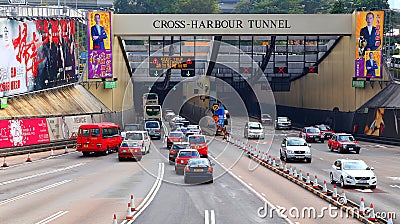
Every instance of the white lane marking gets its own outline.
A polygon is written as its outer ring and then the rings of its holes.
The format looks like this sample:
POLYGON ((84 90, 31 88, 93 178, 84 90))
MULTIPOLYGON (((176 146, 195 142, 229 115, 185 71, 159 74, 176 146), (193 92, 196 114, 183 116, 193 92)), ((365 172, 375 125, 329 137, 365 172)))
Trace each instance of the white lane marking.
POLYGON ((139 206, 137 206, 135 213, 134 211, 133 219, 126 223, 129 224, 133 223, 138 216, 147 208, 154 199, 161 186, 163 180, 164 172, 164 163, 159 163, 159 167, 157 179, 154 184, 152 188, 148 194, 139 206))
POLYGON ((400 186, 398 185, 389 185, 390 187, 395 188, 400 188, 400 186))
POLYGON ((56 213, 49 217, 48 217, 41 221, 36 223, 37 224, 45 224, 50 222, 56 219, 57 218, 61 217, 61 216, 66 214, 70 211, 60 211, 56 213))
POLYGON ((252 186, 252 184, 250 183, 247 184, 250 186, 252 186))
POLYGON ((265 197, 266 195, 263 193, 260 194, 265 197))
POLYGON ((354 190, 364 193, 372 193, 374 192, 370 189, 354 189, 354 190))
POLYGON ((214 158, 212 156, 208 156, 213 160, 222 168, 233 177, 243 185, 247 188, 258 197, 263 201, 269 205, 274 211, 277 211, 279 217, 280 217, 290 224, 295 224, 283 214, 278 212, 279 211, 280 211, 275 205, 270 202, 264 197, 254 189, 242 180, 231 171, 229 170, 220 163, 214 158))
POLYGON ((72 165, 67 167, 54 170, 42 173, 35 174, 33 175, 20 178, 7 181, 3 182, 0 183, 0 187, 1 186, 17 182, 30 179, 33 178, 43 176, 49 174, 51 174, 64 171, 81 166, 85 164, 86 163, 78 163, 80 164, 72 165))
POLYGON ((390 177, 392 176, 386 178, 388 178, 394 180, 400 180, 400 177, 390 177))
POLYGON ((27 196, 36 194, 46 190, 48 190, 55 187, 59 186, 66 183, 70 182, 72 180, 66 180, 53 184, 49 185, 33 191, 25 193, 21 195, 16 196, 12 198, 1 201, 0 202, 0 206, 4 205, 17 200, 27 197, 27 196))
POLYGON ((325 159, 322 158, 318 158, 323 161, 325 159))
POLYGON ((240 175, 237 177, 242 178, 240 175))
POLYGON ((0 167, 0 170, 3 170, 16 167, 27 165, 37 162, 45 160, 49 160, 49 159, 58 157, 65 156, 71 154, 78 153, 78 151, 72 151, 74 152, 64 153, 56 156, 43 158, 44 159, 33 160, 32 163, 25 163, 25 162, 13 165, 11 165, 8 167, 0 167))
POLYGON ((211 224, 215 224, 215 214, 214 210, 211 210, 211 217, 210 218, 211 224))
POLYGON ((210 224, 209 214, 208 210, 205 210, 205 215, 204 218, 205 216, 204 222, 205 220, 205 224, 210 224))

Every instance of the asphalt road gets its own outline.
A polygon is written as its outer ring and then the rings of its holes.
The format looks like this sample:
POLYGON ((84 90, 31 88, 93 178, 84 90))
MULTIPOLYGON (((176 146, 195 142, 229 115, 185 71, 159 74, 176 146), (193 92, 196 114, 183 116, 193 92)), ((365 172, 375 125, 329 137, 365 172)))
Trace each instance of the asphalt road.
MULTIPOLYGON (((366 142, 359 142, 362 148, 360 154, 351 153, 341 154, 334 152, 330 152, 327 145, 327 141, 324 143, 311 143, 313 156, 313 160, 311 164, 296 162, 287 163, 298 170, 302 168, 304 176, 308 171, 311 177, 317 175, 320 185, 325 179, 327 182, 328 189, 333 189, 333 185, 329 183, 329 173, 331 166, 335 160, 339 158, 360 159, 364 160, 368 165, 374 167, 374 171, 378 179, 377 189, 345 188, 346 196, 352 200, 359 203, 363 196, 366 206, 369 206, 372 202, 376 211, 387 212, 395 212, 398 216, 400 213, 399 207, 400 195, 400 170, 397 168, 400 167, 400 161, 397 159, 400 154, 400 147, 396 146, 385 145, 366 142)), ((258 149, 257 151, 265 152, 277 158, 279 157, 279 152, 280 144, 285 135, 290 136, 298 136, 299 131, 293 130, 275 130, 270 126, 265 127, 266 139, 262 140, 252 139, 247 142, 258 149)), ((243 138, 243 129, 246 119, 242 118, 236 118, 232 125, 232 131, 233 135, 245 141, 248 140, 243 138)), ((338 187, 338 192, 341 193, 341 188, 338 187)))
MULTIPOLYGON (((51 159, 47 153, 33 154, 33 163, 25 163, 26 155, 17 156, 8 159, 10 168, 0 168, 0 211, 1 223, 111 223, 113 214, 117 215, 119 224, 124 221, 130 196, 135 195, 135 205, 138 206, 147 195, 158 177, 160 162, 164 167, 161 185, 150 204, 133 223, 295 223, 359 223, 355 219, 332 217, 320 210, 329 207, 328 203, 278 175, 255 163, 244 155, 241 150, 225 142, 219 137, 215 138, 209 137, 209 152, 214 164, 214 184, 189 185, 183 184, 183 176, 175 174, 173 166, 168 164, 167 150, 162 140, 153 140, 151 152, 143 157, 142 162, 118 162, 117 155, 82 157, 81 153, 72 151, 66 154, 59 150, 51 159), (313 218, 303 217, 303 209, 313 207, 320 217, 313 218), (287 209, 284 213, 290 220, 281 218, 273 208, 277 207, 287 209)), ((364 147, 360 155, 340 154, 328 152, 326 144, 312 144, 314 160, 311 164, 294 163, 295 167, 319 176, 320 182, 328 178, 328 170, 333 160, 339 157, 360 157, 375 168, 379 179, 378 188, 370 193, 362 192, 352 189, 346 189, 347 196, 356 202, 363 196, 368 204, 373 201, 376 210, 397 211, 399 198, 398 188, 389 186, 400 182, 395 177, 400 176, 396 168, 400 163, 392 158, 397 154, 397 147, 379 146, 361 142, 364 147)), ((295 131, 279 131, 273 136, 273 129, 268 129, 265 141, 249 141, 265 151, 270 147, 269 154, 278 156, 278 146, 284 134, 297 135, 295 131)), ((243 134, 242 125, 238 122, 232 125, 232 132, 239 137, 243 134)))

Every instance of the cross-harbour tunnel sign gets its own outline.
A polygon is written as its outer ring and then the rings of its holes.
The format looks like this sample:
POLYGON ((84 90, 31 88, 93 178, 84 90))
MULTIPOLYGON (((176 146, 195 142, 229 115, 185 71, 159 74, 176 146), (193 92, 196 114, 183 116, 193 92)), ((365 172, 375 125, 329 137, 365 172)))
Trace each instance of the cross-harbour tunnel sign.
POLYGON ((317 14, 313 15, 295 14, 198 14, 194 15, 178 14, 115 14, 113 18, 114 34, 118 36, 131 35, 228 35, 351 35, 352 31, 352 14, 317 14))

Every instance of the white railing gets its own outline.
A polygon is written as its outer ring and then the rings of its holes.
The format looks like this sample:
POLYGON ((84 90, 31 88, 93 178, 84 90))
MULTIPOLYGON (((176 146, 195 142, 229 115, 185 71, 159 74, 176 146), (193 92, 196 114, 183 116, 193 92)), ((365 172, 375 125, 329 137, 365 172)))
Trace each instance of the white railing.
POLYGON ((86 10, 75 9, 65 6, 57 7, 59 6, 38 6, 18 5, 4 5, 0 7, 0 17, 62 17, 77 18, 86 19, 86 10))

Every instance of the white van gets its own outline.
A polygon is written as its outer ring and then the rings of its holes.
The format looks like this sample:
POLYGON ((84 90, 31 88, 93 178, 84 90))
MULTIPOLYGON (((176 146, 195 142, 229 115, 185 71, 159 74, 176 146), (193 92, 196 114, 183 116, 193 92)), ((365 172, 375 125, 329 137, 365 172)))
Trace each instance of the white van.
POLYGON ((124 141, 134 141, 138 143, 139 146, 140 144, 141 150, 143 155, 149 153, 150 151, 150 138, 147 132, 148 131, 127 131, 125 136, 124 141))

